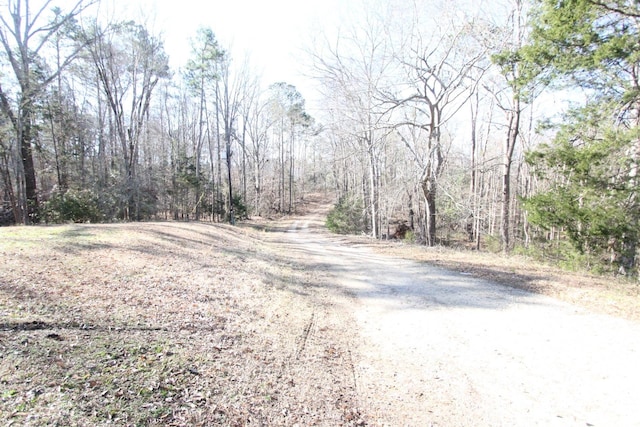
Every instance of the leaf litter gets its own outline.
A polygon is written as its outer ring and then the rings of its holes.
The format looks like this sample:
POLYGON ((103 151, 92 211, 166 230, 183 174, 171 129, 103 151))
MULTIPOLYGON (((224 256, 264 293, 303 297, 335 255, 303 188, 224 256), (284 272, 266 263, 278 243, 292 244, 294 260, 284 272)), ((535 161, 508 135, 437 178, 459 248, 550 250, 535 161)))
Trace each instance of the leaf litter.
POLYGON ((161 223, 20 227, 0 229, 0 420, 6 425, 363 425, 366 419, 358 407, 349 348, 349 331, 344 330, 344 316, 322 291, 307 284, 319 281, 276 250, 259 230, 206 223, 161 223))

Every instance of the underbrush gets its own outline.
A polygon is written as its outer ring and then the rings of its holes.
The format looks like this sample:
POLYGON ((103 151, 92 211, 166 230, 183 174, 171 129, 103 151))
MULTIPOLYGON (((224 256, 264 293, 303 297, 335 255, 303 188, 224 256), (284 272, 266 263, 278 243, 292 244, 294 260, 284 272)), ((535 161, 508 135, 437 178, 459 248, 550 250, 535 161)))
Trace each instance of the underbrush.
MULTIPOLYGON (((514 248, 513 254, 526 257, 541 263, 555 266, 567 271, 576 273, 583 272, 600 276, 619 276, 619 268, 615 263, 611 263, 605 256, 591 253, 582 253, 576 250, 569 242, 563 241, 558 242, 529 244, 529 246, 519 245, 514 248)), ((633 279, 636 273, 627 275, 626 279, 633 279)))

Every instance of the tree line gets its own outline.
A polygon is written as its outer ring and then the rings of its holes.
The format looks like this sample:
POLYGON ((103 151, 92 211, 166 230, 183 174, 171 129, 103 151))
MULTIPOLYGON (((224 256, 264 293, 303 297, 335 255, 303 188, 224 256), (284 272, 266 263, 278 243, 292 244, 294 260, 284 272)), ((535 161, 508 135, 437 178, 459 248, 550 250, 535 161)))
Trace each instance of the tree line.
POLYGON ((167 219, 225 221, 256 215, 293 213, 307 190, 332 191, 338 201, 330 218, 334 230, 366 233, 376 238, 403 237, 428 245, 457 243, 471 248, 522 252, 585 267, 635 274, 640 226, 636 189, 639 156, 638 3, 630 1, 564 0, 525 0, 440 2, 436 0, 381 2, 354 9, 349 21, 320 35, 307 49, 308 67, 322 94, 322 107, 313 118, 300 91, 284 81, 265 86, 247 63, 238 63, 216 38, 213 28, 201 28, 194 33, 188 61, 178 70, 171 69, 162 38, 135 21, 105 22, 90 18, 98 0, 75 1, 64 9, 50 1, 10 0, 0 14, 0 113, 0 223, 167 219))
POLYGON ((562 0, 510 0, 499 2, 395 2, 360 12, 361 19, 339 30, 339 36, 325 39, 311 50, 315 74, 332 104, 329 108, 335 184, 341 200, 330 216, 330 226, 337 230, 364 230, 375 237, 410 237, 427 245, 456 243, 477 249, 486 248, 552 258, 568 266, 634 275, 637 268, 638 224, 637 184, 639 147, 638 24, 640 5, 632 1, 562 0))
POLYGON ((163 40, 142 24, 131 21, 102 23, 90 16, 98 1, 78 1, 67 10, 53 6, 51 1, 9 1, 2 15, 0 34, 3 72, 0 89, 1 125, 0 149, 2 181, 2 218, 5 223, 35 223, 39 222, 137 220, 160 218, 231 221, 251 213, 291 212, 294 208, 303 152, 300 141, 312 139, 314 122, 306 112, 304 100, 294 86, 279 82, 263 90, 247 64, 235 64, 230 54, 221 47, 210 27, 198 29, 192 40, 190 58, 180 70, 171 70, 163 40))

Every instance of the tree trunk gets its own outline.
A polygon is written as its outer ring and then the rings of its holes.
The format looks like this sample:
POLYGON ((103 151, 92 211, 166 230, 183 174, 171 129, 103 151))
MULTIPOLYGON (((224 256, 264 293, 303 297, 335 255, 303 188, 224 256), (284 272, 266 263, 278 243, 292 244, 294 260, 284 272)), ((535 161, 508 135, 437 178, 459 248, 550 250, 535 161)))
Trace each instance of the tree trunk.
POLYGON ((436 220, 437 216, 436 207, 436 190, 433 178, 429 172, 426 178, 422 180, 421 186, 425 203, 426 229, 426 244, 431 247, 436 245, 436 220))
POLYGON ((511 170, 513 154, 519 131, 520 116, 521 114, 519 98, 515 97, 513 109, 509 114, 509 127, 506 142, 503 162, 502 185, 502 220, 501 227, 502 247, 503 253, 507 253, 511 248, 510 230, 511 226, 510 210, 511 202, 511 170))
POLYGON ((29 105, 24 105, 21 116, 20 139, 21 158, 24 172, 25 192, 25 201, 26 205, 23 209, 24 216, 23 220, 25 224, 36 223, 39 221, 37 215, 39 206, 37 192, 37 186, 34 161, 33 156, 31 136, 31 113, 29 105))
POLYGON ((5 188, 5 196, 9 201, 11 208, 13 216, 13 221, 18 224, 21 220, 21 217, 14 191, 11 177, 9 157, 8 153, 5 148, 0 145, 0 153, 2 157, 3 164, 2 171, 3 180, 5 188))
POLYGON ((221 218, 220 216, 222 199, 222 165, 221 154, 222 146, 221 148, 220 127, 220 99, 219 84, 216 80, 216 142, 217 146, 216 155, 217 168, 216 183, 216 207, 217 221, 220 222, 221 218))
POLYGON ((288 176, 289 184, 289 205, 288 209, 289 213, 292 213, 294 209, 294 200, 293 202, 294 194, 294 166, 295 132, 294 133, 295 124, 293 118, 291 121, 291 129, 289 153, 289 178, 288 176))
POLYGON ((232 174, 231 171, 231 140, 230 131, 231 130, 227 131, 225 136, 226 142, 226 161, 228 177, 228 186, 229 208, 229 222, 231 225, 235 225, 235 216, 233 198, 232 174))
POLYGON ((372 237, 376 239, 379 238, 378 208, 377 179, 377 172, 375 154, 371 139, 368 141, 369 145, 368 153, 369 157, 369 178, 370 190, 369 194, 370 202, 370 218, 372 237))
POLYGON ((282 212, 284 211, 285 185, 285 157, 284 134, 284 119, 282 117, 280 127, 280 157, 279 192, 279 211, 282 212))

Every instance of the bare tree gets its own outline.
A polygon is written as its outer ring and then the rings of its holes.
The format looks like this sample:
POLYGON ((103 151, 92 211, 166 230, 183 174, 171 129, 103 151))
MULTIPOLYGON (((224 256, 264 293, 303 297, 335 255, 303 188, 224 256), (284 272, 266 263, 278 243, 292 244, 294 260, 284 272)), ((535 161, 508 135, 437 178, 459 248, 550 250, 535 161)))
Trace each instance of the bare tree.
POLYGON ((10 121, 19 143, 22 166, 21 172, 24 177, 24 195, 20 201, 23 223, 37 222, 38 196, 32 145, 35 137, 34 125, 37 99, 51 82, 76 58, 82 47, 74 42, 67 49, 64 58, 52 67, 46 63, 41 54, 53 37, 70 25, 78 15, 97 2, 91 0, 85 1, 81 0, 72 5, 67 13, 54 7, 51 14, 49 8, 52 1, 8 0, 7 5, 7 14, 0 15, 0 41, 15 79, 16 101, 12 102, 10 93, 13 86, 8 89, 0 84, 0 109, 10 121))
POLYGON ((507 25, 503 27, 502 31, 496 32, 499 39, 493 42, 499 51, 494 55, 493 60, 500 68, 501 76, 504 81, 489 88, 496 99, 498 107, 505 113, 506 121, 506 135, 503 148, 502 181, 502 211, 501 228, 502 248, 505 253, 511 249, 511 210, 512 206, 511 175, 513 163, 514 150, 520 138, 520 130, 523 111, 535 96, 535 76, 538 70, 537 66, 529 61, 524 61, 518 56, 517 51, 524 46, 528 36, 527 22, 526 0, 512 0, 512 8, 508 16, 507 25))
POLYGON ((270 112, 273 116, 274 123, 278 125, 279 137, 279 158, 280 168, 279 203, 281 212, 285 210, 289 213, 293 212, 294 206, 296 151, 296 139, 299 127, 309 125, 311 120, 305 110, 305 100, 294 86, 280 81, 270 86, 270 112))
POLYGON ((471 95, 479 81, 482 71, 477 64, 486 56, 486 51, 473 42, 471 25, 466 23, 457 29, 452 21, 444 33, 431 32, 430 37, 425 39, 417 28, 409 41, 409 45, 397 56, 406 70, 406 78, 391 90, 382 90, 381 95, 385 101, 395 112, 394 127, 405 127, 420 128, 422 138, 416 139, 416 133, 412 133, 413 138, 401 137, 419 167, 420 173, 419 185, 425 203, 426 213, 426 242, 430 247, 436 244, 436 233, 438 178, 442 172, 445 160, 443 148, 442 134, 444 125, 455 117, 471 95))
POLYGON ((263 208, 263 198, 264 186, 263 179, 266 165, 269 160, 270 147, 268 134, 274 123, 272 116, 267 113, 269 101, 260 99, 260 93, 257 86, 252 86, 253 90, 247 95, 251 101, 245 106, 246 110, 245 117, 246 127, 249 143, 247 150, 249 154, 252 171, 252 177, 254 197, 253 206, 254 211, 257 215, 261 215, 263 208))
POLYGON ((150 34, 143 26, 132 23, 124 23, 108 28, 106 32, 96 26, 90 38, 94 39, 89 48, 106 100, 111 111, 115 134, 120 144, 123 163, 123 191, 125 195, 123 217, 127 219, 140 219, 140 194, 137 176, 137 167, 139 159, 139 146, 146 121, 153 91, 160 79, 169 77, 168 59, 164 52, 162 41, 150 34))
POLYGON ((207 104, 209 92, 216 88, 211 84, 219 78, 220 65, 225 55, 224 51, 220 48, 212 30, 208 28, 199 28, 196 38, 192 42, 192 53, 186 67, 185 77, 188 85, 198 99, 198 113, 197 134, 194 141, 195 147, 196 188, 195 219, 199 221, 201 212, 201 202, 204 196, 201 186, 201 163, 202 150, 206 137, 210 137, 207 104))
POLYGON ((227 57, 221 62, 220 75, 220 83, 218 86, 218 100, 220 117, 222 122, 222 133, 225 145, 225 160, 227 172, 227 192, 228 219, 231 224, 235 224, 236 218, 234 192, 233 187, 232 158, 235 154, 233 150, 233 142, 239 140, 237 133, 239 122, 241 118, 241 106, 245 101, 250 86, 249 82, 250 80, 247 67, 233 68, 231 58, 227 57))
POLYGON ((332 127, 345 135, 337 141, 356 142, 359 150, 355 157, 364 163, 367 178, 363 184, 363 197, 368 203, 368 221, 372 236, 377 239, 381 234, 381 226, 379 206, 380 178, 380 160, 382 149, 390 133, 385 112, 379 97, 380 88, 385 86, 390 72, 392 53, 383 28, 384 24, 368 16, 366 22, 357 27, 351 28, 349 35, 341 35, 333 45, 327 42, 325 46, 319 46, 317 52, 312 52, 315 72, 323 86, 328 105, 333 109, 335 122, 332 127))

